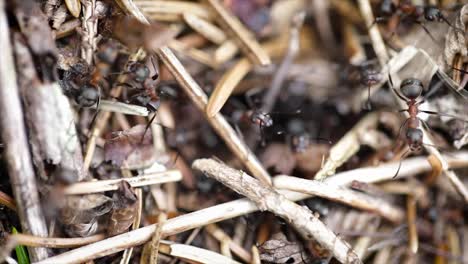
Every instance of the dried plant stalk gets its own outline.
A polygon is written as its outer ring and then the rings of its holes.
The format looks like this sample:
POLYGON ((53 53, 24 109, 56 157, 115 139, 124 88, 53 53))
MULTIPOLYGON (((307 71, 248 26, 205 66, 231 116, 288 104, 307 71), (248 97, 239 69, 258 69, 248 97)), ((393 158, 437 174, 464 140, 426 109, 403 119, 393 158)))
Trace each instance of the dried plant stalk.
POLYGON ((360 263, 360 261, 349 245, 338 237, 320 221, 316 215, 305 207, 302 207, 289 200, 284 196, 278 193, 272 187, 263 185, 257 180, 241 171, 233 169, 225 165, 210 159, 200 159, 193 162, 193 168, 201 171, 206 175, 217 180, 238 193, 247 197, 251 200, 263 211, 267 210, 281 217, 287 221, 306 239, 310 240, 314 239, 328 250, 342 263, 360 263))
MULTIPOLYGON (((169 219, 165 224, 162 229, 163 236, 168 236, 180 233, 198 227, 251 213, 260 209, 251 201, 245 198, 205 208, 204 209, 169 219)), ((126 248, 131 247, 145 243, 151 238, 158 225, 151 225, 136 230, 113 237, 55 256, 38 263, 63 263, 65 262, 76 263, 84 262, 96 258, 112 254, 123 250, 126 248)), ((336 174, 334 177, 330 177, 324 180, 325 183, 332 185, 343 186, 351 184, 354 180, 370 183, 388 180, 392 178, 399 165, 397 162, 376 167, 357 169, 336 174)), ((399 174, 400 178, 412 176, 424 172, 430 171, 431 167, 427 160, 421 157, 416 157, 407 159, 402 162, 401 170, 399 174)), ((451 167, 456 168, 468 167, 468 151, 455 153, 448 160, 451 167)), ((305 199, 310 197, 310 195, 288 191, 281 191, 289 200, 296 201, 305 199)))
POLYGON ((83 3, 83 7, 82 30, 83 28, 81 51, 81 56, 90 66, 93 61, 93 54, 97 47, 97 39, 96 41, 97 33, 97 27, 98 21, 97 17, 95 13, 96 4, 95 0, 85 0, 83 3))
MULTIPOLYGON (((217 113, 215 116, 206 118, 210 124, 226 143, 231 150, 243 163, 252 173, 253 175, 263 182, 269 184, 271 183, 270 176, 252 152, 238 136, 234 130, 224 118, 221 114, 217 113)), ((205 108, 207 103, 207 96, 178 60, 169 48, 163 47, 156 51, 158 55, 168 68, 178 82, 200 111, 205 112, 205 108)))
POLYGON ((359 139, 360 135, 364 133, 370 129, 376 127, 378 120, 378 113, 371 113, 366 116, 357 124, 331 148, 329 156, 326 162, 322 168, 316 173, 315 178, 316 180, 320 180, 334 174, 337 168, 345 162, 359 150, 360 146, 360 141, 359 139))
MULTIPOLYGON (((10 41, 10 32, 5 11, 5 2, 0 0, 0 45, 4 54, 0 57, 0 115, 1 137, 4 144, 4 148, 3 152, 14 195, 23 232, 38 236, 47 236, 48 234, 44 217, 41 210, 35 176, 29 150, 25 127, 23 122, 24 118, 20 100, 12 48, 10 41)), ((34 262, 48 257, 48 253, 46 249, 42 248, 29 248, 30 257, 34 262)))
MULTIPOLYGON (((149 112, 146 107, 144 107, 137 105, 133 105, 115 101, 105 100, 100 100, 99 110, 124 114, 130 115, 147 116, 148 116, 149 112)), ((92 108, 96 108, 95 104, 92 108)))
POLYGON ((253 37, 253 33, 249 32, 237 18, 231 14, 229 12, 218 0, 207 0, 207 2, 217 16, 218 20, 220 24, 237 43, 241 49, 250 60, 254 64, 264 66, 269 65, 271 61, 268 55, 260 45, 253 37))
POLYGON ((404 218, 404 212, 399 208, 382 199, 370 196, 360 192, 355 191, 345 188, 326 184, 326 183, 319 181, 301 179, 294 177, 282 176, 274 179, 274 185, 276 188, 289 190, 308 194, 343 203, 353 207, 374 212, 379 215, 393 222, 400 223, 404 218))

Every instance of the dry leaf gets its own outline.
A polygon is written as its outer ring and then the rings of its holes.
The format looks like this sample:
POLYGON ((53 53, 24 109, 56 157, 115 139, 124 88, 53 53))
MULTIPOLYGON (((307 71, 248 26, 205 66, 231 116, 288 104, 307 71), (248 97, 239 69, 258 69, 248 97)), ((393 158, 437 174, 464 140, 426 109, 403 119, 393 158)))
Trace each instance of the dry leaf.
POLYGON ((142 141, 142 136, 147 125, 138 125, 126 130, 117 132, 115 137, 106 141, 104 146, 105 158, 106 161, 111 161, 112 165, 128 168, 140 168, 149 166, 156 161, 155 151, 152 145, 152 134, 148 129, 142 141))
POLYGON ((135 216, 137 215, 138 205, 138 199, 135 193, 128 182, 124 180, 122 180, 117 190, 114 194, 112 198, 114 202, 113 210, 108 224, 107 231, 109 236, 117 235, 127 231, 134 221, 135 216))

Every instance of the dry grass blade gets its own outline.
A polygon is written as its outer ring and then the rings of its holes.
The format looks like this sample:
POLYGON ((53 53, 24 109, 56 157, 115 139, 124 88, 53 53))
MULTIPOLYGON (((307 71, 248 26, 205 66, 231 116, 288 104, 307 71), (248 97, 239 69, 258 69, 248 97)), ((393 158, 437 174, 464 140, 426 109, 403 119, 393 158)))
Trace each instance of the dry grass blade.
POLYGON ((334 257, 342 263, 361 263, 357 256, 347 244, 347 243, 338 237, 319 220, 317 216, 307 208, 297 205, 278 193, 270 187, 262 185, 259 181, 241 171, 236 170, 210 159, 200 159, 193 162, 193 168, 201 171, 206 175, 217 180, 238 193, 243 195, 254 201, 261 210, 267 210, 281 217, 291 224, 304 238, 309 240, 314 239, 324 247, 331 251, 334 257))
POLYGON ((147 19, 145 17, 141 12, 140 10, 136 5, 133 0, 115 0, 116 3, 126 12, 130 14, 136 18, 140 21, 144 22, 149 23, 147 19))
POLYGON ((264 66, 269 65, 271 61, 267 53, 263 50, 258 42, 254 38, 251 32, 249 32, 237 18, 231 14, 229 12, 218 0, 206 0, 210 6, 214 11, 218 17, 218 21, 224 28, 230 34, 231 38, 235 40, 241 49, 250 60, 254 64, 264 66))
MULTIPOLYGON (((266 171, 252 152, 238 136, 234 130, 224 118, 219 113, 212 117, 208 117, 208 121, 214 129, 226 143, 231 150, 255 176, 263 182, 268 184, 271 183, 270 175, 266 171)), ((205 108, 207 103, 207 96, 195 81, 185 69, 169 48, 165 47, 158 50, 156 52, 172 74, 179 83, 186 93, 191 99, 195 105, 200 111, 205 112, 205 108)))
MULTIPOLYGON (((124 114, 130 115, 147 116, 148 116, 149 112, 146 107, 139 106, 137 105, 133 105, 120 102, 113 101, 107 100, 100 100, 99 110, 124 114)), ((96 108, 95 104, 92 108, 96 108)))
POLYGON ((181 42, 176 40, 172 40, 169 44, 168 46, 178 52, 183 54, 192 59, 208 66, 214 69, 218 68, 218 64, 213 60, 212 55, 202 50, 190 47, 186 47, 186 45, 185 44, 181 42))
POLYGON ((162 234, 162 228, 164 224, 164 223, 167 219, 167 215, 165 213, 161 213, 158 217, 158 225, 151 242, 151 251, 149 263, 152 264, 157 264, 159 248, 161 240, 162 234))
MULTIPOLYGON (((104 192, 106 191, 117 190, 118 186, 123 179, 116 179, 114 180, 106 180, 86 182, 82 182, 73 184, 65 188, 64 193, 70 195, 84 194, 91 193, 104 192)), ((125 179, 133 188, 157 184, 161 184, 169 182, 179 181, 183 178, 179 170, 169 170, 163 172, 147 174, 148 175, 137 176, 125 179)))
POLYGON ((229 39, 230 40, 227 40, 223 43, 215 50, 214 54, 214 58, 216 63, 221 65, 222 64, 233 58, 237 53, 238 52, 238 48, 234 41, 229 39))

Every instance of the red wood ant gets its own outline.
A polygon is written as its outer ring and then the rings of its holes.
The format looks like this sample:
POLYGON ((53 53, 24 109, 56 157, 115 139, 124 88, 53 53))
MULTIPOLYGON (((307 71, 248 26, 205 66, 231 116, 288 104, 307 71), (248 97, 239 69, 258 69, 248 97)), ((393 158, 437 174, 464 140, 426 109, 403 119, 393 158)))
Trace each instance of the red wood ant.
POLYGON ((429 145, 424 143, 423 142, 423 132, 419 127, 421 123, 429 132, 430 129, 426 122, 418 117, 418 113, 424 113, 432 115, 446 116, 461 120, 468 123, 468 120, 465 120, 453 115, 431 111, 419 109, 419 106, 425 102, 427 98, 436 92, 440 86, 434 88, 422 97, 422 92, 424 87, 421 81, 415 78, 408 78, 402 81, 400 86, 400 90, 395 89, 390 73, 389 75, 389 81, 391 88, 400 99, 406 102, 408 108, 406 109, 399 110, 399 112, 409 112, 409 117, 405 121, 400 128, 399 135, 400 135, 402 129, 406 128, 405 138, 410 150, 405 152, 400 160, 400 163, 394 178, 397 176, 401 167, 401 159, 403 159, 412 152, 419 151, 423 145, 429 145))
POLYGON ((451 24, 445 16, 440 9, 433 5, 419 6, 421 5, 414 5, 409 1, 401 1, 400 0, 398 4, 394 4, 394 1, 390 0, 383 0, 380 6, 381 16, 375 18, 374 22, 371 26, 377 23, 388 21, 390 26, 391 36, 393 36, 399 24, 401 19, 407 18, 414 23, 419 24, 423 29, 431 38, 435 42, 437 42, 425 25, 424 22, 443 22, 458 31, 461 31, 463 34, 463 30, 457 28, 451 24))
POLYGON ((345 76, 346 82, 350 81, 354 84, 360 83, 359 84, 367 87, 368 92, 368 96, 367 101, 362 108, 366 110, 371 110, 370 87, 378 83, 382 80, 382 76, 381 72, 374 67, 374 61, 367 61, 358 65, 354 65, 352 64, 346 67, 345 68, 345 76))

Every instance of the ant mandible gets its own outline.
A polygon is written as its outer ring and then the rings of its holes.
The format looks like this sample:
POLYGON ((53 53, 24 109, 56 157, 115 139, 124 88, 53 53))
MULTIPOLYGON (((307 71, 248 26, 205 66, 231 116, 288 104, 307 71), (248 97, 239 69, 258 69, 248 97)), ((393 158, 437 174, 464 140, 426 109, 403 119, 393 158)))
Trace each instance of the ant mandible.
MULTIPOLYGON (((430 129, 426 122, 418 117, 419 112, 433 115, 445 116, 460 119, 459 117, 453 115, 426 110, 419 109, 419 106, 425 102, 429 96, 435 93, 439 88, 435 88, 428 92, 426 95, 422 96, 422 92, 424 87, 421 81, 415 78, 409 78, 402 80, 399 91, 394 86, 390 73, 389 78, 390 87, 400 99, 406 102, 408 108, 406 109, 399 110, 399 112, 408 112, 409 116, 405 121, 400 128, 400 131, 406 127, 406 131, 405 135, 406 141, 410 149, 404 153, 400 160, 400 163, 396 173, 393 178, 397 176, 401 167, 401 159, 403 159, 412 152, 419 151, 423 145, 428 145, 423 142, 423 132, 419 127, 421 122, 429 132, 430 129)), ((461 119, 466 122, 468 121, 461 119)))

